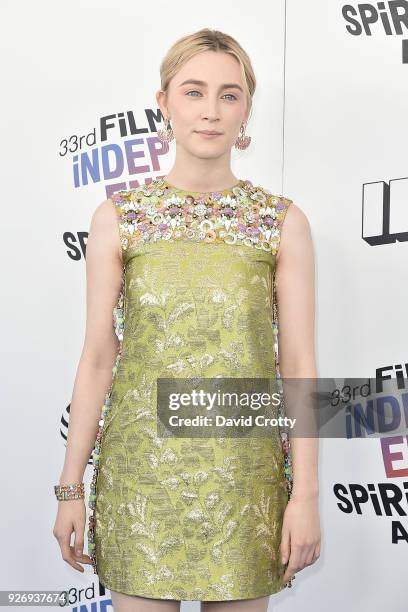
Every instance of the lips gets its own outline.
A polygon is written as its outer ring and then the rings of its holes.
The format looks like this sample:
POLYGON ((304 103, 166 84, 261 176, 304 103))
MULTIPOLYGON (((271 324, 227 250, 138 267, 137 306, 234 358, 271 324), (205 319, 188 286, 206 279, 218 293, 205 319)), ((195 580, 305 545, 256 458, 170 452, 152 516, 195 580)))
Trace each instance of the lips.
POLYGON ((221 135, 221 133, 216 131, 212 131, 204 130, 202 131, 198 131, 196 132, 210 135, 221 135))

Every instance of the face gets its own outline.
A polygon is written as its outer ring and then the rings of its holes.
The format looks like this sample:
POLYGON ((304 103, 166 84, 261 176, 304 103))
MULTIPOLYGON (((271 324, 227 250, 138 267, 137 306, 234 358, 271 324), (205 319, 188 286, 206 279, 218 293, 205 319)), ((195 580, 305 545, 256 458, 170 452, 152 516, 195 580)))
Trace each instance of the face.
POLYGON ((239 134, 241 124, 247 120, 248 111, 244 84, 239 63, 234 57, 224 52, 204 51, 191 58, 179 71, 170 82, 167 95, 163 92, 157 92, 156 98, 164 116, 169 118, 177 143, 192 154, 201 157, 216 157, 230 150, 239 134), (204 130, 215 131, 219 135, 206 135, 200 132, 204 130))

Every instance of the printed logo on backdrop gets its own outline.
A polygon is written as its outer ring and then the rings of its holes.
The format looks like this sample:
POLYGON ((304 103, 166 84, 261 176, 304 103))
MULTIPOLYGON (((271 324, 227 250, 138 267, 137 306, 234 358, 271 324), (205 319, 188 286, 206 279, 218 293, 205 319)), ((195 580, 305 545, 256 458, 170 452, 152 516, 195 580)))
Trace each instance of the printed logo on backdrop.
POLYGON ((92 581, 91 585, 87 587, 67 587, 65 590, 65 597, 64 604, 58 604, 65 609, 70 608, 75 612, 85 612, 89 611, 96 612, 97 608, 101 612, 112 611, 112 601, 111 596, 107 594, 108 589, 99 581, 92 581))
POLYGON ((163 121, 163 116, 160 109, 155 110, 148 108, 140 112, 137 120, 134 111, 121 112, 100 117, 96 126, 92 127, 89 131, 82 134, 76 134, 62 140, 60 144, 60 156, 67 158, 72 166, 72 175, 74 187, 79 188, 98 183, 106 184, 106 196, 110 197, 113 193, 121 189, 135 188, 140 185, 139 176, 160 171, 160 158, 169 151, 169 144, 160 142, 157 136, 157 125, 163 121), (133 177, 129 181, 127 177, 133 177))
POLYGON ((375 4, 366 3, 350 4, 346 4, 342 6, 342 14, 346 24, 346 29, 349 34, 355 36, 373 36, 384 35, 388 37, 393 36, 407 36, 407 38, 402 39, 402 63, 408 63, 408 0, 393 0, 388 2, 379 2, 375 4))
POLYGON ((389 183, 382 181, 367 183, 363 184, 362 207, 362 239, 372 246, 408 241, 408 177, 390 180, 389 183))
POLYGON ((335 483, 333 487, 334 494, 338 501, 337 506, 340 511, 346 514, 369 516, 375 515, 380 520, 388 522, 390 539, 393 544, 408 544, 408 399, 408 363, 404 365, 389 366, 377 369, 375 381, 380 392, 385 391, 385 395, 379 395, 376 400, 368 399, 365 403, 362 397, 373 397, 364 393, 364 383, 360 386, 346 382, 342 388, 342 403, 347 406, 345 417, 345 425, 348 439, 368 438, 380 432, 380 451, 386 480, 382 482, 369 482, 335 483), (391 386, 386 390, 388 382, 391 386), (393 379, 390 374, 396 375, 393 379), (401 478, 406 480, 401 482, 401 478))
MULTIPOLYGON (((72 183, 75 188, 85 188, 96 183, 104 184, 106 199, 118 190, 136 188, 143 184, 148 184, 154 179, 145 177, 153 174, 155 178, 160 178, 161 158, 169 152, 169 143, 158 140, 157 131, 164 119, 160 109, 145 108, 136 115, 132 110, 106 115, 99 118, 96 125, 81 133, 73 134, 61 140, 59 154, 63 158, 70 164, 69 170, 72 177, 72 183)), ((73 261, 82 261, 86 256, 87 231, 64 231, 63 240, 66 247, 68 257, 73 261)))

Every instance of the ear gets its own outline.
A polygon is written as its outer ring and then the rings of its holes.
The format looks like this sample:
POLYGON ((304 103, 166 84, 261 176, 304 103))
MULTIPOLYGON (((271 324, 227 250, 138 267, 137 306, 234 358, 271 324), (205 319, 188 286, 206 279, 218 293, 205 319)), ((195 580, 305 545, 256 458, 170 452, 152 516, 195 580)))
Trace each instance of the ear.
POLYGON ((244 123, 247 124, 249 120, 252 109, 252 107, 248 107, 243 120, 244 123))
POLYGON ((161 111, 163 115, 163 116, 167 116, 167 110, 168 110, 166 105, 167 103, 167 95, 164 91, 160 90, 159 89, 156 93, 156 100, 161 111))

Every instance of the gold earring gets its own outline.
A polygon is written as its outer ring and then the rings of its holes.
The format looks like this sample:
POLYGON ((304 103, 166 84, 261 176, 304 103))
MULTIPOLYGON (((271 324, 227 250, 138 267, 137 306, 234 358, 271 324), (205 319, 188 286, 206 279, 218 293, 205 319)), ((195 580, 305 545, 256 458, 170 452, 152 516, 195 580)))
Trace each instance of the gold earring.
POLYGON ((246 135, 245 136, 245 132, 246 124, 241 124, 240 131, 240 133, 235 142, 234 145, 237 149, 243 150, 247 148, 249 145, 251 141, 251 137, 246 135))
POLYGON ((171 126, 170 125, 170 120, 165 117, 164 118, 165 129, 161 129, 157 131, 157 136, 159 140, 163 143, 172 141, 174 137, 174 134, 171 126))

